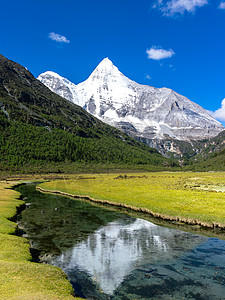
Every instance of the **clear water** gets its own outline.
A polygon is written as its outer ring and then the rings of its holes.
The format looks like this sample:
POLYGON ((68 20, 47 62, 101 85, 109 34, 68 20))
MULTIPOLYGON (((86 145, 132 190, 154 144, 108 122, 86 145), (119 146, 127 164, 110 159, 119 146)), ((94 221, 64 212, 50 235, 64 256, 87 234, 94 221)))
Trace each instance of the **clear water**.
POLYGON ((35 191, 34 184, 27 184, 17 188, 31 205, 23 213, 20 223, 31 243, 32 247, 38 251, 43 260, 64 270, 74 287, 77 294, 88 299, 194 299, 225 299, 225 241, 215 238, 210 238, 200 235, 155 225, 151 222, 99 207, 83 201, 73 200, 65 197, 45 194, 35 191))

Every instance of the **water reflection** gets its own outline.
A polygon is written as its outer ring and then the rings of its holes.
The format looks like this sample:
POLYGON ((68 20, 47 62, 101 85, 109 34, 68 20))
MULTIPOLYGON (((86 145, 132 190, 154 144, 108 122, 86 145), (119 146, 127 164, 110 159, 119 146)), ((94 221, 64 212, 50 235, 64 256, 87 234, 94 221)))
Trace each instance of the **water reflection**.
POLYGON ((184 252, 203 242, 206 238, 202 236, 192 235, 188 233, 157 226, 150 222, 140 219, 134 219, 133 223, 125 225, 122 219, 112 222, 90 234, 87 239, 75 245, 73 248, 66 251, 56 259, 52 260, 52 264, 59 266, 73 277, 73 270, 79 270, 87 273, 91 278, 97 282, 104 293, 111 295, 119 286, 123 281, 127 275, 131 274, 135 270, 148 263, 155 264, 160 261, 167 262, 179 256, 184 252))
POLYGON ((36 191, 34 185, 25 185, 17 188, 31 204, 23 213, 21 223, 31 243, 42 255, 46 256, 46 261, 60 267, 66 272, 78 295, 87 299, 109 300, 152 299, 178 299, 217 300, 224 299, 225 291, 225 241, 214 238, 207 238, 203 236, 155 225, 147 221, 98 207, 85 202, 72 200, 64 197, 42 194, 36 191))

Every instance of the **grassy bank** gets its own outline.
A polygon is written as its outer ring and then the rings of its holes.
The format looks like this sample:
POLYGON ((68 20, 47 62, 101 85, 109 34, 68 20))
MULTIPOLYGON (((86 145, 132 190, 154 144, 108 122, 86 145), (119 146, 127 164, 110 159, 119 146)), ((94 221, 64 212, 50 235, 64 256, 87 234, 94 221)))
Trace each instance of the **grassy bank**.
POLYGON ((43 189, 51 191, 59 191, 73 195, 87 196, 92 199, 108 202, 118 205, 129 207, 141 211, 148 212, 157 217, 165 219, 179 221, 191 224, 196 224, 212 228, 216 227, 225 228, 225 195, 224 191, 225 183, 225 173, 171 173, 162 172, 158 173, 137 173, 125 175, 115 174, 81 175, 74 176, 69 180, 58 180, 44 183, 39 185, 43 189))
POLYGON ((9 220, 17 214, 17 209, 23 202, 18 199, 19 195, 15 190, 7 189, 17 183, 15 182, 10 182, 10 184, 5 181, 1 181, 0 184, 0 296, 1 300, 7 299, 21 299, 25 300, 40 299, 56 300, 61 299, 79 299, 72 296, 73 290, 64 273, 58 268, 49 265, 39 264, 31 262, 31 257, 29 249, 29 244, 27 240, 15 235, 16 229, 17 228, 15 223, 9 220))

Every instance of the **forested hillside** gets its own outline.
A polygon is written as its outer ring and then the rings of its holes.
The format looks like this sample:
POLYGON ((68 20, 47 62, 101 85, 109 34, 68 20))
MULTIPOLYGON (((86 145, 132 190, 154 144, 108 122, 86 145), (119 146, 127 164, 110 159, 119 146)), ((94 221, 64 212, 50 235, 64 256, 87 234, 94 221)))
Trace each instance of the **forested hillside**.
POLYGON ((197 160, 190 160, 188 165, 184 167, 186 170, 199 171, 225 171, 225 149, 224 149, 220 151, 217 151, 208 155, 205 157, 198 158, 197 160))
POLYGON ((198 154, 192 157, 188 160, 186 160, 186 164, 185 169, 196 171, 225 171, 225 131, 222 131, 219 135, 215 137, 208 140, 204 140, 196 142, 194 145, 198 150, 198 154))
MULTIPOLYGON (((150 169, 159 170, 170 168, 173 164, 167 159, 163 157, 154 149, 148 147, 136 141, 120 131, 100 121, 92 116, 80 107, 57 95, 52 92, 34 77, 28 70, 0 55, 0 104, 1 108, 0 119, 0 164, 1 170, 25 171, 26 169, 30 171, 35 170, 40 166, 39 170, 44 171, 50 171, 60 169, 60 171, 65 171, 65 167, 74 163, 105 164, 146 166, 150 169)), ((69 171, 73 171, 72 167, 69 171)))
POLYGON ((88 138, 77 136, 74 134, 58 129, 49 130, 44 127, 38 127, 17 122, 8 122, 6 118, 1 112, 0 131, 0 166, 2 170, 19 170, 27 165, 31 171, 31 166, 42 166, 43 171, 47 171, 44 166, 51 164, 60 165, 60 170, 64 170, 63 164, 76 162, 83 163, 99 163, 103 164, 110 163, 125 165, 152 165, 153 169, 159 170, 171 164, 155 150, 141 144, 139 145, 134 141, 116 138, 110 137, 106 135, 96 138, 88 138))

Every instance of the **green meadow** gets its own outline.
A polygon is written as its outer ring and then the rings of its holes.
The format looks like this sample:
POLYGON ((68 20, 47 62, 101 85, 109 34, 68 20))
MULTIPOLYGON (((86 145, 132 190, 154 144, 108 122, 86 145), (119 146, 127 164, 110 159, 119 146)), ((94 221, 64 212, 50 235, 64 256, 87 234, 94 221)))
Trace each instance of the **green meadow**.
MULTIPOLYGON (((225 173, 220 172, 210 173, 173 172, 143 173, 124 173, 68 175, 40 177, 45 180, 49 177, 50 181, 39 184, 41 188, 50 192, 59 192, 71 195, 85 196, 91 199, 131 208, 135 210, 147 212, 164 219, 210 227, 218 227, 225 228, 225 173)), ((31 261, 30 246, 27 240, 16 235, 17 227, 16 223, 12 221, 17 212, 17 208, 24 203, 19 198, 19 193, 9 188, 20 182, 1 180, 0 185, 0 290, 1 299, 32 299, 80 299, 73 296, 73 290, 64 273, 58 268, 44 264, 38 264, 31 261)))
POLYGON ((58 191, 74 195, 87 196, 93 200, 113 203, 115 205, 123 205, 137 210, 151 213, 155 216, 165 219, 178 221, 195 225, 196 224, 212 228, 216 227, 225 228, 225 173, 219 172, 212 173, 170 172, 159 172, 157 173, 136 173, 122 174, 74 175, 68 180, 57 180, 43 183, 38 186, 49 191, 58 191))
POLYGON ((73 299, 79 299, 72 296, 73 292, 72 286, 67 279, 65 274, 58 268, 48 265, 31 262, 31 256, 29 250, 30 246, 27 240, 15 235, 17 227, 15 223, 9 220, 17 214, 17 209, 24 201, 18 200, 19 194, 15 191, 8 188, 16 184, 16 182, 10 182, 10 184, 5 181, 0 183, 0 296, 1 300, 12 299, 21 300, 44 299, 48 300, 73 299))

